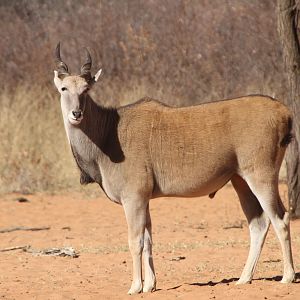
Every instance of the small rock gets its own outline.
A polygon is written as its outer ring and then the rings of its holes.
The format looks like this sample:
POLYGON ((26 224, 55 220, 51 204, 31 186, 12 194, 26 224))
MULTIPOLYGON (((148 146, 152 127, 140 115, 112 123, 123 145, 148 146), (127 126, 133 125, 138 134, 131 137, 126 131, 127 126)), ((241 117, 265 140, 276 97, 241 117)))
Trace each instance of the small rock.
POLYGON ((186 257, 182 256, 177 256, 179 257, 172 258, 171 261, 178 261, 186 259, 186 257))
POLYGON ((27 198, 23 197, 18 197, 14 199, 16 201, 20 203, 25 203, 30 202, 27 198))
POLYGON ((71 229, 71 227, 67 226, 61 228, 62 230, 66 230, 70 231, 71 229))

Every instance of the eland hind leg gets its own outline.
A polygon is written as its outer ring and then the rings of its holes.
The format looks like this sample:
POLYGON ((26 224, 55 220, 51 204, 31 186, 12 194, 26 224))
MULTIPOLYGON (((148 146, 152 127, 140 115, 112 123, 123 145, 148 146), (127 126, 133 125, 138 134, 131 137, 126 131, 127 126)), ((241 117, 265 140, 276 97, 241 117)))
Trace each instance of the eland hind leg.
POLYGON ((262 208, 266 214, 269 219, 270 219, 280 243, 282 251, 284 268, 283 277, 281 282, 285 283, 289 283, 294 281, 295 277, 295 273, 293 265, 289 223, 289 213, 285 209, 283 205, 279 194, 278 187, 278 176, 272 176, 272 171, 270 170, 265 172, 260 169, 260 173, 252 174, 245 177, 245 179, 251 190, 257 198, 262 208))
POLYGON ((248 185, 240 176, 236 175, 232 179, 232 184, 238 195, 243 211, 244 212, 248 222, 250 234, 250 247, 248 257, 244 268, 240 278, 236 284, 242 284, 251 282, 264 242, 269 228, 270 222, 269 218, 266 215, 258 201, 255 195, 253 194, 248 185))

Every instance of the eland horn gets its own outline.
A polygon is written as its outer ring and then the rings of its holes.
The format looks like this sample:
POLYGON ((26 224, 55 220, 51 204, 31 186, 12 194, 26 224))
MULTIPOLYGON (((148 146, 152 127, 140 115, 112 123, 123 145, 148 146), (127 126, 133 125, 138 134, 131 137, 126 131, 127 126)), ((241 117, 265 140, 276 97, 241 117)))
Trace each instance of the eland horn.
POLYGON ((90 76, 91 67, 92 65, 92 59, 90 54, 87 48, 84 48, 86 53, 86 62, 82 65, 81 70, 81 75, 86 75, 90 76))
POLYGON ((62 60, 60 54, 60 41, 57 45, 55 52, 55 56, 56 60, 57 70, 60 76, 61 75, 68 75, 69 73, 68 67, 62 60))

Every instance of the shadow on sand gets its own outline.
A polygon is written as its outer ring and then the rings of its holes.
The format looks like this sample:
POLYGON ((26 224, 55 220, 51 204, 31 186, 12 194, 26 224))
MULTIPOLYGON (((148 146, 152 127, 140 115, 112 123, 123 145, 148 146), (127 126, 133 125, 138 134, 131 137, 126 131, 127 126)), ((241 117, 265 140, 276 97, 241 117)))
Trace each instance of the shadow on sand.
MULTIPOLYGON (((223 279, 220 281, 213 282, 213 281, 204 282, 186 283, 185 282, 185 285, 198 286, 214 286, 222 284, 228 284, 232 282, 237 282, 239 278, 232 278, 228 279, 223 279)), ((262 280, 271 281, 280 281, 282 278, 282 276, 275 276, 273 277, 263 277, 255 279, 252 280, 255 281, 264 281, 262 280)), ((293 283, 299 284, 300 282, 300 272, 299 272, 295 274, 295 282, 293 283)), ((184 285, 184 284, 169 288, 166 290, 173 290, 179 288, 184 285)))

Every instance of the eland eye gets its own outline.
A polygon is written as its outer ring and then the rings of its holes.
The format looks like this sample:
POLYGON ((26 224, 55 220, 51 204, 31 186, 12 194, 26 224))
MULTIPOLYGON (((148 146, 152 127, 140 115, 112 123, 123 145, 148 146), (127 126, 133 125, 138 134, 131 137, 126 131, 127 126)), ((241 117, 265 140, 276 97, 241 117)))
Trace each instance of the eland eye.
POLYGON ((66 91, 68 89, 66 87, 62 87, 61 89, 62 91, 66 91))

